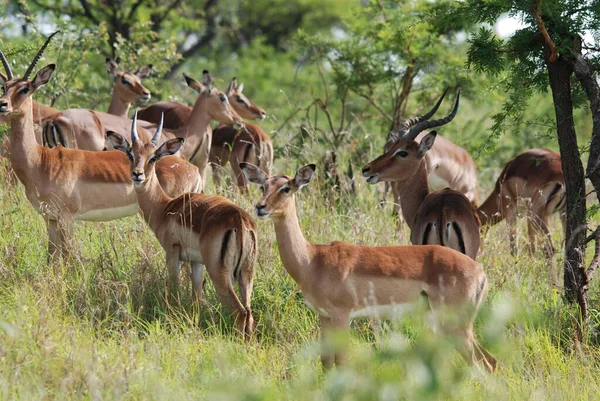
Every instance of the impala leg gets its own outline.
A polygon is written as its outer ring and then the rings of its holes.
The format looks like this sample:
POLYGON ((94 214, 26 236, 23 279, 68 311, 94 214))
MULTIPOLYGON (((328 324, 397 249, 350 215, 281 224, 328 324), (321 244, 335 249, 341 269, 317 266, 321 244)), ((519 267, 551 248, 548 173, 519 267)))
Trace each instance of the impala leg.
POLYGON ((59 229, 61 249, 60 250, 63 260, 67 260, 72 255, 72 251, 75 249, 74 238, 74 220, 71 218, 63 218, 59 223, 59 229))
POLYGON ((337 348, 335 355, 335 362, 337 367, 347 365, 348 357, 349 338, 349 334, 350 317, 348 313, 344 313, 337 316, 331 318, 332 323, 335 330, 336 334, 340 339, 341 344, 337 348))
POLYGON ((197 302, 200 306, 202 299, 203 292, 204 276, 205 268, 203 264, 198 262, 192 262, 192 283, 194 298, 195 302, 197 302))
MULTIPOLYGON (((248 192, 248 183, 244 174, 239 166, 239 162, 246 161, 241 157, 239 157, 238 150, 231 153, 231 158, 230 162, 233 172, 236 184, 240 191, 244 192, 248 192)), ((246 146, 252 146, 250 143, 246 146)), ((242 147, 243 151, 246 147, 242 147)))
POLYGON ((514 207, 510 207, 507 213, 506 217, 507 223, 509 230, 509 235, 510 251, 513 256, 517 255, 516 232, 517 216, 516 211, 514 207))
POLYGON ((48 237, 49 237, 48 244, 48 262, 52 262, 58 255, 58 251, 61 245, 61 239, 59 227, 58 222, 55 220, 47 219, 48 237))
POLYGON ((167 258, 166 262, 169 275, 169 294, 174 300, 178 305, 180 301, 179 291, 180 283, 180 274, 181 264, 179 256, 180 254, 180 248, 177 246, 167 252, 167 258))
POLYGON ((528 233, 529 241, 528 250, 531 255, 535 254, 535 244, 536 240, 535 235, 536 228, 535 230, 534 224, 533 217, 532 217, 528 219, 528 233))
POLYGON ((469 327, 455 330, 452 332, 456 336, 457 348, 463 357, 469 364, 482 366, 485 369, 490 373, 494 373, 497 363, 496 359, 479 344, 474 338, 472 325, 467 326, 469 327))
POLYGON ((241 266, 241 272, 238 280, 239 284, 242 303, 247 312, 247 318, 245 328, 245 334, 247 339, 249 338, 254 330, 255 326, 253 315, 251 309, 251 298, 253 287, 254 261, 248 261, 241 266))
POLYGON ((330 370, 333 366, 335 362, 335 356, 334 345, 331 338, 332 337, 333 325, 330 318, 320 315, 321 337, 321 359, 322 365, 324 370, 330 370))
POLYGON ((246 325, 248 312, 244 306, 240 301, 234 289, 230 273, 224 266, 220 266, 216 269, 211 269, 209 265, 208 272, 213 282, 215 289, 220 300, 232 313, 236 329, 244 336, 246 332, 246 325))

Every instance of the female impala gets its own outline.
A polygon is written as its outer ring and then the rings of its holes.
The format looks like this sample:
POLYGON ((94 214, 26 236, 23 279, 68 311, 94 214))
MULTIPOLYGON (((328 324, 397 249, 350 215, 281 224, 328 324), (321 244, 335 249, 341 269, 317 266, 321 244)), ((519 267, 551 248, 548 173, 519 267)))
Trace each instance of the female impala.
MULTIPOLYGON (((131 73, 123 71, 119 71, 117 62, 110 58, 106 58, 106 65, 108 74, 113 78, 113 84, 111 101, 107 113, 122 118, 127 118, 129 109, 132 103, 137 102, 146 102, 150 100, 151 94, 149 90, 143 86, 141 81, 149 75, 152 68, 152 64, 138 68, 135 72, 131 73)), ((44 145, 52 148, 61 145, 67 147, 67 143, 61 132, 55 125, 52 130, 47 126, 43 133, 44 145)), ((55 116, 58 118, 68 119, 71 112, 70 109, 65 111, 61 116, 55 116)), ((89 114, 94 111, 88 110, 89 114)))
MULTIPOLYGON (((448 248, 437 246, 397 246, 377 247, 359 246, 337 241, 326 245, 315 245, 304 239, 296 214, 294 194, 311 181, 314 175, 315 165, 302 166, 293 178, 283 175, 268 177, 259 167, 242 162, 241 167, 249 181, 262 186, 263 195, 256 206, 256 215, 262 219, 272 217, 280 254, 284 267, 301 288, 306 304, 320 315, 322 335, 327 337, 332 329, 348 329, 350 318, 374 316, 380 313, 389 314, 418 300, 423 293, 427 299, 436 319, 443 321, 441 328, 456 335, 459 342, 458 349, 469 363, 479 362, 492 373, 497 361, 478 344, 473 335, 473 322, 487 292, 487 278, 481 266, 468 257, 448 248), (452 310, 459 318, 451 323, 446 320, 442 311, 452 310)), ((322 361, 325 368, 344 361, 345 356, 343 352, 333 354, 323 353, 322 361)))
POLYGON ((364 167, 361 172, 369 184, 373 184, 383 180, 396 183, 400 196, 402 211, 411 231, 411 241, 414 245, 435 244, 447 246, 457 250, 475 259, 480 245, 479 222, 471 202, 461 193, 448 188, 443 190, 430 193, 427 178, 425 155, 432 147, 437 135, 436 131, 430 132, 418 143, 414 140, 421 131, 446 124, 454 118, 458 109, 460 94, 458 94, 452 112, 443 119, 428 121, 421 117, 414 120, 407 120, 401 127, 394 145, 385 153, 364 167))
MULTIPOLYGON (((258 125, 247 123, 239 129, 230 125, 221 125, 214 129, 210 154, 210 160, 215 179, 220 180, 220 167, 225 167, 230 161, 238 187, 247 188, 245 177, 239 169, 239 162, 249 162, 260 166, 264 171, 268 171, 273 162, 273 147, 271 139, 258 125)), ((156 123, 162 114, 165 114, 165 127, 169 129, 177 128, 183 125, 191 113, 191 108, 180 103, 164 101, 155 103, 140 110, 138 115, 140 119, 156 123)), ((231 104, 236 112, 243 118, 261 120, 265 118, 267 114, 264 110, 250 102, 243 93, 244 83, 238 85, 237 79, 233 78, 227 90, 227 95, 231 104)), ((200 89, 199 83, 186 76, 189 86, 193 89, 200 89)))
POLYGON ((550 238, 548 223, 549 216, 557 211, 560 215, 563 229, 566 209, 565 194, 565 183, 559 154, 549 149, 531 149, 521 153, 507 163, 496 182, 494 190, 477 210, 478 215, 483 225, 494 225, 506 218, 510 228, 510 244, 512 253, 516 254, 516 220, 519 209, 525 209, 525 214, 528 219, 528 232, 530 241, 529 250, 533 253, 535 249, 535 232, 541 233, 544 238, 544 252, 549 257, 553 255, 554 251, 550 238))
POLYGON ((118 134, 109 131, 108 135, 115 148, 122 151, 129 156, 131 164, 131 178, 134 183, 139 205, 146 221, 154 232, 166 253, 166 260, 173 287, 178 288, 181 262, 188 261, 192 263, 192 278, 195 295, 198 301, 202 293, 204 263, 221 301, 233 311, 237 329, 248 338, 254 327, 250 304, 252 289, 254 265, 257 257, 257 238, 255 224, 247 213, 226 198, 195 193, 187 193, 175 198, 169 197, 160 187, 155 171, 155 163, 164 157, 178 152, 184 140, 180 138, 170 139, 158 147, 158 143, 161 136, 161 121, 151 142, 143 145, 137 135, 137 116, 134 116, 131 135, 132 145, 124 138, 118 134), (235 279, 239 284, 242 301, 236 295, 233 285, 235 279))
MULTIPOLYGON (((176 130, 164 131, 161 141, 177 137, 182 137, 186 140, 181 152, 182 157, 190 161, 197 166, 205 181, 212 135, 210 123, 213 119, 226 123, 235 124, 242 124, 242 119, 230 106, 226 95, 213 87, 214 80, 211 74, 204 70, 202 83, 185 76, 188 84, 198 85, 199 95, 195 103, 191 116, 182 127, 176 130)), ((76 125, 65 124, 61 118, 55 119, 51 122, 54 128, 66 138, 68 147, 90 150, 101 150, 112 146, 106 139, 105 131, 111 131, 117 133, 129 140, 130 134, 131 121, 103 113, 80 109, 72 109, 69 114, 72 122, 77 121, 76 125), (64 136, 64 132, 69 132, 68 136, 64 136)), ((149 130, 156 130, 156 124, 140 121, 140 127, 149 130)), ((149 140, 150 136, 144 136, 145 141, 149 140)))
MULTIPOLYGON (((74 220, 105 221, 133 214, 137 211, 137 201, 129 176, 129 163, 121 152, 92 152, 63 148, 49 149, 38 144, 34 133, 31 95, 40 87, 48 82, 56 67, 52 64, 45 67, 30 81, 28 72, 21 78, 14 78, 10 68, 6 71, 8 76, 0 75, 0 81, 5 93, 0 99, 0 115, 8 115, 11 125, 11 135, 9 160, 18 178, 25 187, 27 197, 37 211, 47 218, 49 238, 49 255, 53 256, 58 249, 63 255, 68 251, 67 246, 71 238, 74 220)), ((197 168, 179 158, 173 157, 163 161, 157 166, 161 182, 167 192, 176 195, 201 187, 202 183, 197 168)), ((28 71, 32 71, 34 66, 41 56, 43 47, 33 60, 28 71)))

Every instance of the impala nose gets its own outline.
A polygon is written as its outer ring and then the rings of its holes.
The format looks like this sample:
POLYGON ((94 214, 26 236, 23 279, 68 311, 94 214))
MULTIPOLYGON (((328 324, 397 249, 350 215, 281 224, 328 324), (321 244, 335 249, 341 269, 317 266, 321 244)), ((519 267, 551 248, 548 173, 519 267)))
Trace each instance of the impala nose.
POLYGON ((370 168, 368 165, 362 168, 362 172, 363 176, 368 176, 369 170, 370 172, 370 168))
POLYGON ((265 210, 266 206, 265 204, 257 204, 256 207, 256 213, 259 218, 264 218, 268 217, 270 213, 265 210))
POLYGON ((8 103, 4 101, 0 101, 0 113, 4 113, 2 114, 8 113, 8 103))
POLYGON ((132 179, 134 182, 135 183, 141 183, 143 180, 143 172, 132 171, 132 179))

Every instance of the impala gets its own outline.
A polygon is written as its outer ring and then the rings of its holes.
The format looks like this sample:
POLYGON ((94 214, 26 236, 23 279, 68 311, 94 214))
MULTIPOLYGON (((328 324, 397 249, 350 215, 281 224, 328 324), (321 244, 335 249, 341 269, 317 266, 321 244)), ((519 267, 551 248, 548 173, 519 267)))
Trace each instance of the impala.
MULTIPOLYGON (((110 58, 106 58, 106 65, 108 74, 113 78, 113 84, 111 101, 107 113, 122 118, 127 118, 129 109, 132 103, 137 102, 147 102, 151 97, 151 93, 142 83, 142 79, 146 78, 151 72, 152 65, 142 66, 132 73, 124 71, 119 71, 117 62, 110 58)), ((44 145, 50 147, 55 147, 58 145, 68 147, 65 139, 56 127, 52 129, 47 125, 43 132, 44 145)), ((71 111, 65 110, 63 117, 68 116, 71 111)), ((89 110, 90 114, 93 111, 89 110)))
MULTIPOLYGON (((213 87, 214 79, 206 69, 203 73, 203 82, 201 83, 184 74, 188 85, 194 85, 200 93, 196 101, 190 117, 181 128, 163 132, 161 141, 178 137, 186 138, 185 144, 181 150, 181 156, 190 161, 198 167, 204 181, 205 180, 212 135, 212 130, 209 124, 214 119, 225 123, 242 124, 242 118, 230 107, 227 96, 213 87)), ((83 109, 71 109, 48 122, 65 138, 69 138, 66 143, 68 147, 90 150, 102 150, 113 146, 107 142, 105 132, 110 131, 118 133, 130 141, 130 134, 131 120, 114 116, 104 113, 83 109)), ((146 130, 156 130, 156 124, 140 120, 140 126, 146 130)), ((143 136, 146 141, 150 139, 149 134, 143 136)))
MULTIPOLYGON (((475 259, 480 245, 479 223, 473 206, 467 197, 459 192, 448 188, 430 193, 427 178, 427 164, 425 157, 428 151, 433 147, 437 132, 433 131, 427 134, 417 143, 414 138, 425 129, 444 125, 452 121, 458 109, 460 96, 459 92, 452 110, 449 115, 442 119, 430 121, 426 119, 434 115, 431 112, 415 119, 405 121, 396 135, 396 142, 383 154, 362 169, 362 174, 371 185, 381 181, 387 181, 395 183, 400 195, 400 203, 404 217, 411 231, 411 242, 415 245, 436 244, 450 247, 475 259)), ((439 106, 439 100, 433 111, 439 106)))
MULTIPOLYGON (((477 198, 478 176, 476 167, 469 153, 463 148, 443 137, 438 137, 433 146, 425 155, 428 182, 435 189, 442 189, 448 187, 464 194, 476 207, 477 203, 477 198)), ((448 90, 447 88, 434 107, 426 114, 416 119, 408 120, 416 123, 431 118, 439 107, 448 90)), ((394 211, 399 214, 400 207, 400 203, 399 199, 400 195, 397 184, 393 182, 390 185, 394 199, 394 211)), ((399 134, 391 132, 388 136, 383 152, 387 152, 396 142, 399 134)), ((421 141, 426 134, 425 132, 418 135, 414 140, 421 141)))
MULTIPOLYGON (((28 78, 50 39, 46 43, 33 60, 26 74, 21 78, 14 78, 10 67, 7 71, 7 76, 0 74, 0 82, 5 93, 0 99, 0 114, 10 117, 11 135, 9 161, 18 178, 25 187, 26 196, 36 210, 46 218, 48 226, 49 242, 49 255, 53 256, 58 251, 65 256, 71 238, 74 220, 99 221, 110 220, 137 213, 137 202, 133 186, 129 178, 129 164, 126 157, 120 152, 90 152, 59 147, 51 149, 39 145, 35 139, 32 108, 32 94, 49 80, 56 66, 51 64, 41 69, 33 79, 28 78)), ((202 184, 197 168, 176 156, 158 163, 159 179, 167 192, 176 195, 200 188, 202 184)))
MULTIPOLYGON (((244 175, 239 168, 239 162, 249 162, 260 166, 264 171, 268 171, 273 162, 273 147, 271 138, 258 125, 247 123, 239 129, 231 125, 221 125, 214 129, 209 159, 212 166, 215 180, 220 181, 220 167, 225 167, 230 162, 237 185, 244 189, 248 188, 244 175)), ((163 112, 165 114, 165 127, 169 129, 179 128, 187 121, 191 113, 190 107, 174 102, 165 101, 154 103, 139 111, 139 118, 151 122, 157 122, 163 112)), ((266 118, 267 114, 264 110, 254 104, 243 94, 244 84, 238 84, 237 79, 233 78, 226 92, 233 109, 243 118, 261 120, 266 118)), ((190 87, 197 90, 201 87, 197 83, 189 82, 189 78, 186 78, 190 87)))
MULTIPOLYGON (((256 205, 256 214, 261 219, 272 218, 281 259, 286 270, 297 283, 303 292, 305 303, 319 314, 322 334, 325 339, 336 329, 348 330, 350 318, 371 316, 379 314, 388 315, 418 301, 421 295, 425 295, 436 319, 445 321, 441 328, 456 335, 458 340, 458 349, 469 363, 480 363, 491 372, 495 370, 496 360, 478 344, 473 334, 473 321, 486 296, 488 283, 482 267, 472 259, 451 249, 439 246, 398 246, 376 247, 360 246, 342 242, 334 242, 324 245, 315 245, 305 239, 300 227, 295 206, 295 193, 312 180, 315 170, 315 164, 301 167, 293 178, 285 175, 268 176, 259 167, 242 162, 241 167, 250 182, 262 186, 263 195, 256 205), (447 309, 451 309, 459 318, 451 324, 441 317, 447 309)), ((335 362, 339 364, 345 361, 344 351, 330 353, 324 351, 321 358, 325 368, 330 367, 335 362)))
POLYGON ((187 193, 175 198, 166 194, 159 184, 155 169, 156 162, 179 151, 184 140, 180 138, 171 139, 158 146, 162 127, 160 122, 151 143, 143 144, 137 136, 137 116, 134 116, 131 135, 132 144, 118 134, 109 131, 108 135, 115 148, 122 151, 130 157, 131 175, 140 208, 146 221, 153 231, 166 253, 166 262, 173 286, 178 289, 181 262, 187 261, 192 263, 192 275, 193 287, 196 298, 199 302, 202 292, 204 264, 212 280, 221 302, 232 310, 237 329, 248 338, 252 332, 254 324, 250 304, 252 289, 254 265, 257 257, 257 237, 255 225, 249 214, 226 198, 196 193, 187 193), (242 300, 237 297, 233 285, 234 280, 238 282, 242 300))
POLYGON ((544 251, 547 256, 552 256, 554 251, 550 238, 548 223, 549 216, 555 212, 559 213, 564 230, 566 206, 565 197, 565 183, 559 154, 551 150, 542 148, 524 151, 508 162, 497 179, 494 190, 477 210, 478 215, 482 225, 494 225, 506 218, 510 228, 510 244, 512 253, 516 254, 516 221, 519 211, 524 209, 528 220, 528 232, 530 241, 529 250, 533 253, 535 249, 535 232, 542 234, 544 238, 544 251))

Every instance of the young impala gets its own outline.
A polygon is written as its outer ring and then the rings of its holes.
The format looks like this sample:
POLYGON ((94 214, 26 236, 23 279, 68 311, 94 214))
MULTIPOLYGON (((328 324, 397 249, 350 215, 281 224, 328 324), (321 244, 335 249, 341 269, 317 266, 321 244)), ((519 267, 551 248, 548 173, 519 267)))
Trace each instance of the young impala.
MULTIPOLYGON (((194 105, 191 116, 181 128, 164 132, 160 142, 177 137, 182 137, 186 139, 180 155, 197 166, 204 181, 206 176, 212 135, 210 123, 213 119, 226 123, 235 124, 241 124, 243 119, 230 107, 227 96, 213 87, 214 79, 206 69, 203 73, 203 82, 201 83, 186 76, 186 81, 198 87, 199 95, 194 105)), ((67 138, 67 147, 99 151, 113 146, 107 142, 105 132, 109 131, 116 132, 130 141, 130 134, 131 120, 114 116, 104 113, 83 109, 71 109, 48 122, 62 137, 67 138)), ((139 126, 147 130, 156 130, 156 124, 140 120, 139 126)), ((149 140, 150 136, 144 136, 145 141, 149 140)))
POLYGON ((531 253, 535 251, 535 232, 544 236, 544 251, 547 256, 552 256, 554 252, 550 237, 548 225, 548 219, 551 214, 559 212, 564 230, 566 207, 564 177, 559 154, 549 149, 531 149, 521 153, 507 163, 497 180, 493 191, 477 210, 482 225, 494 225, 505 219, 510 227, 510 244, 512 253, 516 254, 516 221, 519 210, 525 209, 525 214, 528 219, 528 231, 530 242, 529 249, 531 253))
POLYGON ((443 119, 428 121, 432 113, 404 122, 396 136, 396 142, 383 154, 362 169, 362 174, 371 185, 381 181, 389 181, 395 183, 400 195, 400 202, 405 219, 411 230, 411 242, 415 245, 436 244, 450 247, 475 259, 480 245, 479 223, 472 203, 462 193, 448 188, 430 193, 427 179, 426 154, 433 147, 437 132, 433 131, 424 136, 418 144, 415 140, 418 134, 428 128, 441 126, 452 121, 458 109, 460 94, 458 94, 452 112, 443 119))
POLYGON ((131 166, 131 179, 134 183, 140 208, 146 221, 154 232, 166 253, 166 262, 173 286, 178 289, 181 262, 187 261, 192 263, 192 279, 195 296, 199 300, 202 293, 204 264, 212 280, 221 302, 233 311, 236 326, 239 331, 249 337, 254 327, 250 304, 252 290, 254 266, 257 256, 257 237, 255 225, 249 214, 226 198, 195 193, 187 193, 175 198, 168 196, 159 184, 154 167, 161 158, 177 153, 185 140, 181 138, 171 139, 158 146, 161 135, 161 121, 153 138, 149 143, 144 144, 138 139, 136 126, 137 116, 134 116, 131 135, 132 141, 131 147, 127 140, 118 134, 109 131, 108 135, 115 148, 128 155, 131 166), (233 285, 234 280, 238 282, 242 300, 237 297, 233 285))
MULTIPOLYGON (((247 183, 243 174, 239 169, 239 162, 249 162, 260 166, 264 171, 268 171, 273 162, 273 147, 271 138, 258 125, 247 123, 241 128, 237 128, 231 125, 221 125, 214 129, 209 159, 212 166, 215 180, 220 181, 220 167, 225 167, 228 162, 231 164, 236 182, 239 187, 246 189, 247 183)), ((176 129, 183 125, 188 119, 191 113, 191 108, 176 102, 163 101, 152 104, 140 110, 138 115, 140 119, 156 123, 162 114, 165 114, 165 127, 169 129, 176 129)), ((238 84, 237 79, 233 78, 226 92, 233 109, 244 119, 263 120, 267 114, 264 110, 252 103, 243 93, 244 84, 238 84)), ((186 77, 191 88, 198 90, 198 83, 190 82, 191 78, 186 77)))
MULTIPOLYGON (((48 222, 49 246, 49 255, 53 256, 57 251, 66 255, 71 239, 74 220, 99 221, 110 220, 137 213, 137 202, 132 183, 129 178, 129 163, 120 151, 92 152, 63 148, 49 149, 38 144, 34 135, 32 104, 32 94, 49 80, 56 66, 51 64, 41 69, 32 80, 29 76, 48 42, 50 37, 32 62, 26 74, 21 78, 15 78, 8 67, 6 77, 0 73, 0 79, 4 92, 0 100, 0 114, 10 117, 11 135, 9 160, 18 178, 24 185, 27 197, 35 209, 43 215, 48 222)), ((175 196, 188 191, 196 190, 203 185, 197 168, 176 156, 158 163, 159 180, 167 192, 175 196)))
MULTIPOLYGON (((426 296, 430 307, 442 329, 457 336, 459 350, 469 363, 480 363, 491 372, 495 370, 496 360, 478 344, 473 335, 473 321, 486 296, 488 283, 482 267, 472 259, 449 248, 438 246, 398 246, 376 247, 360 246, 342 242, 334 242, 324 245, 313 244, 304 239, 298 219, 295 204, 295 193, 310 182, 314 175, 315 165, 302 166, 293 178, 285 175, 268 176, 259 167, 245 163, 240 164, 249 181, 262 187, 263 195, 256 205, 256 214, 260 219, 272 218, 281 259, 286 270, 297 283, 303 292, 305 303, 320 315, 322 336, 326 337, 335 329, 347 330, 351 317, 370 317, 381 314, 388 316, 417 301, 422 295, 426 296), (459 318, 451 322, 444 318, 447 311, 451 311, 459 318)), ((326 367, 345 361, 345 352, 329 353, 322 353, 322 364, 326 367)))

